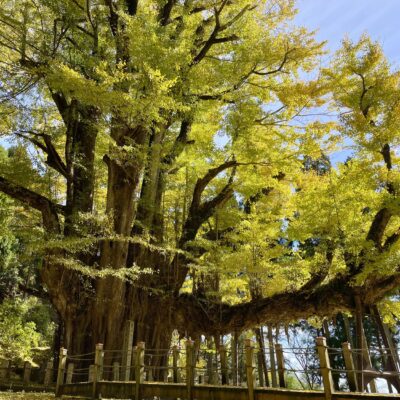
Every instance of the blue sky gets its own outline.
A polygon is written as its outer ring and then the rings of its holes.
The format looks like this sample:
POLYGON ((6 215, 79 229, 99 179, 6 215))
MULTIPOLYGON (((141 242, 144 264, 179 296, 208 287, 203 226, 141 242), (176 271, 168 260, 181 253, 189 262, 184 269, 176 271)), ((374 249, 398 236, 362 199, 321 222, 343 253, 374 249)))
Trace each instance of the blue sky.
POLYGON ((356 40, 365 32, 369 34, 374 40, 378 40, 382 44, 386 55, 392 64, 398 67, 400 66, 400 0, 297 0, 297 7, 299 12, 295 20, 297 24, 301 25, 313 30, 318 30, 317 37, 320 40, 328 40, 327 49, 336 50, 340 45, 341 41, 346 34, 352 39, 356 40))
MULTIPOLYGON (((356 42, 363 33, 367 33, 372 39, 380 43, 389 62, 396 68, 400 68, 400 0, 297 0, 296 6, 298 13, 295 19, 295 23, 316 31, 316 39, 327 42, 326 47, 331 53, 326 56, 324 62, 328 63, 333 51, 337 50, 341 45, 342 39, 347 36, 356 42)), ((352 153, 352 149, 348 148, 336 152, 330 155, 331 160, 334 164, 345 161, 352 153)), ((346 141, 345 146, 351 146, 350 142, 346 141)))

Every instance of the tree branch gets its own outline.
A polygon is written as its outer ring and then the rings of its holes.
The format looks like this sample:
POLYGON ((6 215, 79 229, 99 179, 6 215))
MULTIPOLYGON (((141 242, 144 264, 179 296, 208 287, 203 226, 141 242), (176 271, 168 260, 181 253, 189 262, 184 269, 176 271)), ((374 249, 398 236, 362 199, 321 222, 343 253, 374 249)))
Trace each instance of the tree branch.
POLYGON ((378 211, 373 220, 368 233, 366 239, 374 242, 376 248, 382 250, 382 241, 385 230, 389 222, 392 215, 391 211, 385 207, 378 211))
POLYGON ((206 175, 202 178, 198 179, 194 189, 192 203, 191 208, 196 209, 200 208, 201 196, 207 185, 220 173, 229 168, 231 168, 237 165, 237 160, 232 160, 224 163, 215 168, 209 169, 206 175))
POLYGON ((170 17, 174 4, 175 6, 176 0, 167 0, 167 1, 160 11, 159 18, 159 19, 161 26, 166 26, 170 21, 170 17))
POLYGON ((397 231, 387 238, 383 246, 383 249, 386 250, 396 243, 400 238, 400 228, 398 228, 397 231))
POLYGON ((235 172, 234 170, 228 182, 222 190, 212 199, 201 204, 201 197, 208 184, 220 173, 229 168, 235 168, 237 164, 236 160, 232 160, 226 162, 215 168, 210 169, 204 177, 197 180, 194 190, 192 200, 187 219, 184 225, 183 233, 179 242, 179 245, 182 249, 186 243, 194 239, 200 226, 211 216, 217 207, 227 201, 232 196, 233 192, 232 188, 231 188, 235 172))
POLYGON ((275 69, 268 71, 263 72, 262 70, 256 71, 255 69, 253 72, 254 74, 262 76, 266 76, 274 74, 280 72, 284 72, 283 69, 283 68, 288 61, 289 59, 289 54, 296 49, 293 49, 295 48, 287 50, 282 61, 279 66, 275 69))
POLYGON ((199 63, 207 54, 210 49, 214 44, 228 42, 228 41, 237 40, 236 35, 232 35, 224 38, 218 38, 217 35, 231 26, 238 20, 248 11, 253 9, 257 6, 252 6, 248 5, 246 6, 228 22, 222 25, 221 26, 220 20, 220 16, 223 10, 228 3, 228 0, 224 0, 219 8, 214 10, 215 21, 215 25, 213 30, 209 37, 204 43, 198 54, 195 56, 190 64, 192 66, 199 63))
POLYGON ((187 118, 182 121, 179 134, 176 139, 171 150, 163 159, 163 163, 166 165, 171 166, 177 158, 182 152, 187 144, 193 143, 193 141, 188 140, 188 135, 191 129, 192 123, 191 119, 187 118))
POLYGON ((46 134, 36 133, 29 131, 25 133, 31 134, 35 136, 42 137, 45 143, 45 144, 41 143, 40 141, 33 137, 28 136, 23 132, 14 132, 15 135, 29 141, 30 142, 42 150, 47 156, 46 164, 54 169, 68 179, 68 175, 66 166, 52 143, 51 136, 46 134))
POLYGON ((45 227, 48 231, 59 232, 59 225, 58 214, 64 214, 65 208, 64 206, 54 203, 47 198, 39 194, 12 182, 3 177, 0 177, 0 191, 21 202, 29 206, 38 210, 42 213, 43 221, 45 227))
POLYGON ((132 16, 136 15, 138 6, 138 0, 126 0, 127 7, 128 11, 128 14, 132 16))
POLYGON ((344 311, 355 311, 354 297, 355 293, 359 294, 364 305, 374 305, 386 295, 395 289, 400 285, 400 273, 387 277, 378 279, 364 287, 354 287, 348 277, 339 276, 328 283, 313 290, 305 290, 301 288, 293 292, 279 293, 270 297, 255 299, 251 301, 234 305, 223 303, 210 299, 199 299, 192 295, 184 294, 178 296, 176 308, 176 326, 191 335, 205 333, 210 334, 214 333, 223 334, 249 329, 262 324, 280 324, 289 323, 294 320, 305 319, 313 316, 324 317, 330 317, 344 311), (196 318, 190 317, 196 314, 196 318))

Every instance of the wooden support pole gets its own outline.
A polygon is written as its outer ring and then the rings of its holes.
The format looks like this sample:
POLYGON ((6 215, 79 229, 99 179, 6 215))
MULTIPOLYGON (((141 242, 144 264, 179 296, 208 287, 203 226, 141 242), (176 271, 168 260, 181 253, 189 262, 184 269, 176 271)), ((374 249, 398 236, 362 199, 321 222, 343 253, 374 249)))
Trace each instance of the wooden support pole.
POLYGON ((245 342, 245 346, 246 368, 246 376, 247 380, 248 396, 248 400, 253 400, 255 399, 254 394, 254 349, 252 341, 250 339, 246 339, 245 342))
POLYGON ((187 396, 187 400, 193 400, 193 396, 194 376, 194 343, 192 340, 188 339, 187 341, 186 339, 186 378, 187 396))
POLYGON ((234 386, 238 386, 238 355, 237 351, 238 347, 238 334, 236 331, 231 337, 231 342, 232 372, 232 381, 234 386))
POLYGON ((221 344, 220 347, 220 352, 221 372, 221 381, 222 385, 228 385, 229 383, 228 369, 227 360, 227 350, 225 345, 221 344))
POLYGON ((130 380, 131 373, 132 357, 132 350, 134 330, 134 321, 127 320, 124 327, 123 332, 123 337, 122 360, 122 366, 121 370, 122 380, 126 381, 130 380))
POLYGON ((257 364, 258 378, 259 386, 261 387, 265 387, 263 361, 263 352, 261 348, 259 347, 257 354, 257 364))
POLYGON ((278 370, 279 386, 279 387, 283 388, 286 387, 285 380, 285 362, 283 352, 282 345, 277 343, 276 345, 275 343, 275 349, 277 361, 278 370))
POLYGON ((92 399, 98 399, 100 394, 98 388, 98 383, 101 379, 102 381, 103 363, 104 354, 103 349, 103 344, 96 344, 95 355, 95 361, 93 371, 92 399))
POLYGON ((69 363, 67 367, 66 379, 66 383, 69 384, 73 383, 72 382, 74 368, 74 364, 73 363, 69 363))
POLYGON ((268 325, 268 331, 267 329, 268 337, 269 350, 270 358, 271 378, 272 387, 274 387, 274 388, 278 386, 277 382, 276 373, 276 367, 275 356, 273 339, 273 335, 272 326, 268 325))
POLYGON ((120 366, 119 362, 114 362, 113 365, 113 381, 119 381, 120 379, 120 366))
POLYGON ((61 393, 61 387, 64 383, 64 378, 66 365, 67 355, 67 349, 61 348, 60 349, 59 358, 59 362, 57 376, 56 389, 55 391, 56 397, 60 397, 61 393))
POLYGON ((320 363, 321 374, 323 379, 324 389, 325 396, 326 400, 332 400, 332 396, 334 391, 334 387, 333 382, 331 371, 329 356, 325 337, 317 337, 316 342, 320 363))
POLYGON ((355 295, 354 298, 356 307, 355 318, 356 344, 357 354, 356 361, 357 359, 356 365, 356 369, 362 372, 357 372, 357 385, 360 392, 364 392, 364 376, 363 372, 364 368, 364 356, 363 347, 364 343, 363 338, 363 306, 359 295, 355 295))
POLYGON ((135 400, 140 400, 141 398, 141 384, 144 380, 145 374, 144 363, 145 343, 140 341, 137 345, 136 349, 135 368, 135 400))
POLYGON ((348 342, 343 342, 342 345, 343 354, 347 376, 350 391, 356 392, 358 391, 357 382, 357 377, 355 371, 354 361, 351 350, 351 344, 348 342))
POLYGON ((23 380, 24 385, 28 385, 30 382, 31 375, 31 371, 32 367, 30 362, 29 361, 25 361, 24 365, 23 380))
POLYGON ((179 383, 180 381, 180 372, 178 367, 179 361, 179 350, 178 346, 174 345, 172 349, 173 363, 173 382, 175 383, 179 383))
POLYGON ((213 356, 212 352, 213 350, 212 345, 211 338, 207 338, 207 351, 205 357, 206 355, 206 365, 208 381, 207 383, 211 384, 215 384, 214 379, 213 360, 213 356))
MULTIPOLYGON (((382 321, 382 329, 383 327, 382 335, 386 347, 390 350, 390 354, 389 359, 392 359, 392 362, 395 364, 393 369, 397 372, 399 372, 400 370, 400 364, 399 353, 398 355, 397 349, 393 341, 393 335, 390 330, 387 324, 382 321)), ((381 318, 379 314, 378 315, 380 320, 382 319, 381 318)))
MULTIPOLYGON (((368 348, 368 344, 366 339, 365 332, 364 328, 363 327, 362 332, 363 352, 364 365, 365 365, 367 369, 373 369, 371 359, 368 348)), ((372 378, 369 382, 370 389, 371 393, 377 393, 377 389, 376 384, 374 379, 372 378)), ((365 381, 363 385, 366 385, 365 381)))
POLYGON ((52 382, 53 370, 53 363, 52 361, 48 361, 46 365, 44 376, 44 386, 46 387, 50 386, 52 382))

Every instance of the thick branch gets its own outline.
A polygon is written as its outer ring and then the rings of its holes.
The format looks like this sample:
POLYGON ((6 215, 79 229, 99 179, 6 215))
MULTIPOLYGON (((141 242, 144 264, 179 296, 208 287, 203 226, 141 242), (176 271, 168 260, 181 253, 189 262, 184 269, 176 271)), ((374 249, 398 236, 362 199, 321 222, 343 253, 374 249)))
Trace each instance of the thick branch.
POLYGON ((136 15, 138 6, 138 0, 126 0, 127 7, 128 11, 128 14, 132 16, 136 15))
POLYGON ((386 250, 396 243, 400 238, 400 227, 397 231, 387 238, 383 246, 383 249, 386 250))
POLYGON ((214 212, 217 207, 225 203, 233 194, 232 184, 235 170, 233 172, 228 182, 218 194, 210 200, 201 203, 201 197, 205 189, 212 179, 216 177, 220 173, 229 168, 235 168, 238 163, 234 160, 225 163, 215 168, 209 170, 207 174, 202 178, 198 179, 193 193, 192 202, 189 211, 188 217, 185 223, 182 236, 179 242, 179 246, 183 248, 187 242, 195 239, 197 232, 200 227, 214 212))
POLYGON ((220 173, 224 171, 237 165, 236 160, 232 160, 224 163, 217 167, 210 169, 204 177, 198 179, 193 193, 193 198, 191 208, 196 209, 200 207, 201 198, 202 194, 207 186, 211 181, 213 179, 220 173))
POLYGON ((179 134, 177 137, 171 150, 163 159, 163 163, 166 165, 171 166, 177 158, 182 152, 187 144, 193 143, 193 141, 188 140, 188 135, 191 129, 192 123, 191 119, 186 119, 182 121, 179 134))
POLYGON ((52 143, 51 136, 44 133, 43 138, 46 145, 46 149, 45 151, 47 155, 47 164, 52 167, 56 170, 66 178, 68 179, 68 175, 67 168, 57 151, 52 143))
POLYGON ((54 203, 47 198, 39 194, 12 182, 3 177, 0 177, 0 191, 21 202, 42 212, 43 222, 46 229, 52 231, 59 231, 59 225, 58 214, 64 214, 64 207, 54 203))
POLYGON ((174 4, 175 6, 176 0, 167 0, 166 4, 165 4, 160 11, 159 18, 160 23, 162 26, 166 26, 170 21, 170 17, 174 4))
POLYGON ((233 305, 197 298, 191 295, 181 295, 177 300, 177 308, 178 312, 176 326, 192 335, 202 333, 212 334, 216 332, 223 334, 250 329, 263 324, 285 324, 296 320, 309 318, 313 316, 324 317, 333 316, 340 312, 355 310, 354 297, 356 292, 361 295, 363 305, 373 305, 400 285, 400 274, 392 276, 378 280, 366 287, 358 288, 353 287, 346 277, 339 277, 315 290, 306 290, 300 289, 293 292, 280 293, 267 298, 256 299, 249 302, 233 305), (194 314, 197 318, 191 318, 194 314))
POLYGON ((375 246, 380 250, 382 246, 382 239, 386 228, 389 222, 392 215, 391 211, 385 207, 378 211, 374 218, 368 233, 366 239, 374 242, 375 246))

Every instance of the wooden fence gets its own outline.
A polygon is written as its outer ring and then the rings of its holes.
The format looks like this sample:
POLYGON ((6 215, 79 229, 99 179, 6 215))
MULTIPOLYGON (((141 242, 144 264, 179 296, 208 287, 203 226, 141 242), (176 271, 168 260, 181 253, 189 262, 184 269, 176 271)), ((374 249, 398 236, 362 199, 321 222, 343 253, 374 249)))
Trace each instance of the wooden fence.
POLYGON ((101 343, 96 346, 95 352, 81 355, 68 355, 66 348, 60 350, 56 389, 56 397, 69 396, 80 396, 92 399, 108 398, 119 399, 144 399, 231 400, 249 400, 344 399, 369 399, 400 398, 397 394, 354 393, 359 388, 377 391, 374 379, 381 378, 388 380, 388 384, 398 388, 399 371, 376 371, 370 368, 359 371, 354 368, 353 357, 357 354, 357 350, 352 350, 347 342, 341 349, 331 349, 327 347, 325 338, 321 337, 316 339, 316 349, 286 349, 279 345, 275 346, 277 366, 272 366, 268 373, 277 373, 280 388, 259 387, 264 383, 254 361, 256 349, 250 340, 246 340, 241 356, 242 366, 233 357, 238 357, 237 351, 228 352, 223 346, 219 350, 218 365, 212 363, 207 351, 202 356, 192 340, 187 340, 183 349, 176 346, 171 349, 146 349, 145 343, 141 342, 132 348, 121 351, 106 351, 101 343), (288 378, 301 374, 310 374, 320 379, 320 390, 290 390, 286 388, 288 378), (302 370, 287 366, 292 356, 285 353, 291 352, 308 352, 313 351, 319 365, 302 370), (330 359, 339 355, 343 358, 345 368, 336 370, 331 367, 330 359), (348 381, 347 387, 354 392, 340 392, 335 388, 334 379, 336 373, 336 382, 348 381), (204 356, 203 362, 198 362, 204 356), (230 356, 231 362, 227 362, 230 356))
POLYGON ((9 390, 42 391, 54 391, 53 370, 53 361, 46 361, 40 366, 33 366, 30 361, 25 361, 22 365, 13 363, 11 360, 5 359, 0 359, 0 390, 9 390))

